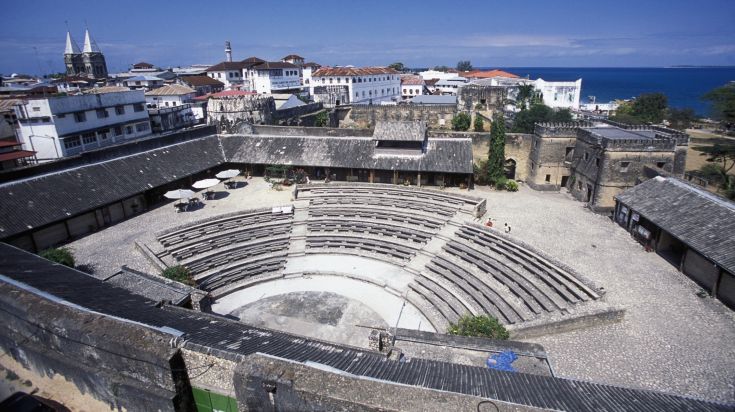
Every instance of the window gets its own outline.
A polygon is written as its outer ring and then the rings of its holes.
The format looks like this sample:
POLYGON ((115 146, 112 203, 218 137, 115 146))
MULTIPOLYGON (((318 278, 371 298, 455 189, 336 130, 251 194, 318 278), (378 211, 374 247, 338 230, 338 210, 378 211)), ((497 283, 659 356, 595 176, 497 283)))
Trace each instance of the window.
POLYGON ((333 82, 333 78, 329 78, 329 84, 332 84, 333 82))
POLYGON ((356 93, 355 97, 358 98, 359 98, 359 92, 356 92, 356 93))
POLYGON ((140 81, 136 81, 135 84, 136 85, 138 86, 142 84, 141 83, 140 81))
POLYGON ((124 115, 125 113, 125 107, 123 106, 116 106, 115 109, 116 115, 124 115))
POLYGON ((595 158, 595 163, 596 167, 598 167, 599 169, 600 165, 600 158, 595 158))
POLYGON ((628 161, 624 161, 620 163, 620 170, 621 172, 625 172, 627 171, 630 164, 630 162, 628 161))
POLYGON ((403 94, 407 94, 407 89, 403 89, 403 94))
POLYGON ((137 103, 133 105, 134 112, 140 112, 145 110, 145 108, 143 104, 141 103, 137 103))
POLYGON ((74 138, 70 138, 64 139, 64 145, 65 149, 69 149, 80 146, 81 145, 80 138, 78 137, 72 137, 74 138))
POLYGON ((550 174, 546 174, 545 177, 545 182, 550 183, 551 177, 551 175, 550 174))
POLYGON ((666 162, 657 162, 656 164, 658 168, 659 168, 663 169, 666 164, 666 162))
POLYGON ((74 115, 75 122, 84 122, 86 121, 86 117, 85 112, 75 112, 74 115))
POLYGON ((126 126, 125 131, 126 134, 131 134, 133 133, 133 129, 132 126, 126 126))
POLYGON ((34 107, 33 106, 32 111, 37 112, 41 111, 40 110, 40 107, 34 107))
POLYGON ((108 138, 108 134, 110 131, 110 129, 101 129, 98 133, 100 137, 102 140, 106 140, 108 138))
POLYGON ((582 190, 582 182, 580 181, 577 182, 578 190, 582 190))
POLYGON ((123 134, 123 130, 121 126, 116 126, 114 129, 114 134, 115 136, 119 136, 123 134))
POLYGON ((49 117, 41 117, 40 122, 45 123, 47 123, 51 121, 51 118, 49 117))
POLYGON ((584 159, 585 161, 589 160, 589 156, 588 152, 585 152, 584 155, 584 159))
POLYGON ((100 119, 108 117, 108 113, 106 109, 97 109, 96 112, 97 118, 100 119))
POLYGON ((149 130, 149 124, 146 122, 142 123, 140 123, 136 124, 136 128, 137 132, 141 132, 149 130))
POLYGON ((94 132, 90 132, 92 133, 87 133, 82 136, 82 140, 85 145, 91 144, 95 144, 97 142, 97 138, 94 132))

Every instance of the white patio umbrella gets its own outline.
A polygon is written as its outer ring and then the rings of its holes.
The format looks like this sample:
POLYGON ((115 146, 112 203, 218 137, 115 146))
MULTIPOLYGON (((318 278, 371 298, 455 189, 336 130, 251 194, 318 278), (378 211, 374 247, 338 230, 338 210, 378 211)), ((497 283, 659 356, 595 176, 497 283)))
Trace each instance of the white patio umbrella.
POLYGON ((220 179, 229 179, 234 177, 240 174, 240 170, 234 169, 229 169, 220 172, 216 174, 216 177, 220 179))
POLYGON ((194 196, 196 194, 192 191, 187 189, 177 189, 179 190, 174 190, 166 192, 163 196, 169 199, 179 199, 190 198, 194 196))
POLYGON ((193 188, 198 189, 205 189, 216 185, 220 183, 221 182, 217 179, 203 179, 205 180, 200 180, 196 182, 192 185, 193 188))

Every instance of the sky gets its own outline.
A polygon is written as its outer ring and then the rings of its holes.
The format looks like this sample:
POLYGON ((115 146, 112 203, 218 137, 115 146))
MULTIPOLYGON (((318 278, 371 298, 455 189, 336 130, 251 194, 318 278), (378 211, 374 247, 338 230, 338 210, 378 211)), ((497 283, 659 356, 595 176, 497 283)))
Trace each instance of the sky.
POLYGON ((475 67, 658 67, 676 65, 735 65, 735 0, 651 0, 579 1, 573 0, 395 1, 289 1, 285 0, 205 2, 175 1, 38 1, 15 1, 4 3, 0 37, 0 73, 50 73, 64 71, 63 56, 67 26, 81 48, 86 26, 105 55, 110 73, 126 71, 133 62, 145 61, 164 68, 197 64, 214 64, 224 60, 224 41, 231 40, 234 60, 253 56, 275 61, 288 54, 296 54, 323 65, 386 65, 399 61, 410 67, 456 66, 458 60, 470 60, 475 67))

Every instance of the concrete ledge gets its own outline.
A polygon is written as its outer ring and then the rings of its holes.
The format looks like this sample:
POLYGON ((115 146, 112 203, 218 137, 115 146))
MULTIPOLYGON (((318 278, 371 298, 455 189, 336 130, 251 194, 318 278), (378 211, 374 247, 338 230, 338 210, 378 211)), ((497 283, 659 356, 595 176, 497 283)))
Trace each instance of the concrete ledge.
POLYGON ((587 310, 575 312, 570 315, 555 314, 552 318, 546 317, 539 319, 528 321, 518 325, 512 325, 506 327, 509 332, 512 339, 524 339, 558 333, 562 333, 584 328, 619 322, 624 318, 625 309, 617 307, 605 307, 603 308, 592 308, 587 310))

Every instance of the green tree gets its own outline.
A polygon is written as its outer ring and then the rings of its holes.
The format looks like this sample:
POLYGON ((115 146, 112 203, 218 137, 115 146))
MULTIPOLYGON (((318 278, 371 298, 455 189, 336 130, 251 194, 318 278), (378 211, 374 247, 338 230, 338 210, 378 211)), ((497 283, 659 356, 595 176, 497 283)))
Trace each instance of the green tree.
POLYGON ((491 184, 496 184, 505 179, 505 155, 504 151, 505 145, 505 120, 502 113, 495 116, 491 125, 490 147, 489 149, 487 171, 487 181, 491 184))
POLYGON ((482 117, 478 114, 476 114, 473 126, 475 132, 480 132, 484 131, 484 122, 482 117))
POLYGON ((509 338, 509 334, 505 327, 494 317, 487 315, 481 315, 475 316, 469 315, 465 315, 460 318, 456 324, 451 322, 447 333, 455 335, 478 337, 485 337, 495 339, 505 340, 509 338))
POLYGON ((471 120, 470 115, 466 113, 462 112, 452 118, 452 129, 456 131, 466 131, 470 128, 471 120))
POLYGON ((536 104, 541 104, 540 94, 535 90, 534 84, 522 84, 518 86, 518 94, 516 98, 516 106, 521 110, 525 110, 531 107, 536 104))
POLYGON ((388 67, 400 72, 404 71, 405 69, 405 67, 403 63, 399 62, 397 62, 390 64, 388 67))
POLYGON ((441 66, 435 66, 433 69, 433 70, 442 72, 446 72, 450 69, 449 67, 444 65, 439 65, 441 66))
POLYGON ((71 250, 67 248, 51 248, 43 251, 39 253, 39 256, 50 261, 73 268, 75 267, 75 260, 73 254, 71 250))
POLYGON ((707 157, 707 161, 711 163, 702 167, 701 170, 702 174, 717 181, 724 196, 730 199, 735 199, 735 175, 729 173, 735 168, 735 145, 726 145, 716 144, 712 146, 701 146, 693 147, 693 149, 701 152, 700 154, 707 157))
POLYGON ((572 118, 571 112, 567 109, 555 110, 543 104, 536 104, 531 106, 529 110, 521 110, 520 112, 516 113, 511 131, 515 133, 533 133, 535 123, 548 122, 570 122, 572 118))
POLYGON ((680 109, 672 108, 668 110, 666 117, 671 127, 678 130, 684 130, 691 127, 692 122, 696 120, 697 118, 696 114, 693 109, 689 108, 680 109))
POLYGON ((735 83, 731 83, 714 89, 707 93, 701 98, 712 103, 711 115, 714 119, 720 121, 722 125, 726 130, 730 130, 735 127, 735 83))
POLYGON ((328 123, 329 119, 328 115, 326 111, 321 111, 315 116, 314 125, 317 127, 326 127, 328 123))
POLYGON ((188 268, 180 265, 169 267, 162 271, 161 275, 166 278, 172 280, 191 286, 195 286, 195 282, 191 273, 188 268))
POLYGON ((662 122, 667 108, 667 97, 661 93, 646 93, 639 96, 633 101, 632 108, 632 115, 644 122, 657 124, 662 122))
POLYGON ((456 69, 459 71, 469 71, 473 70, 473 66, 469 60, 462 60, 457 63, 456 69))

